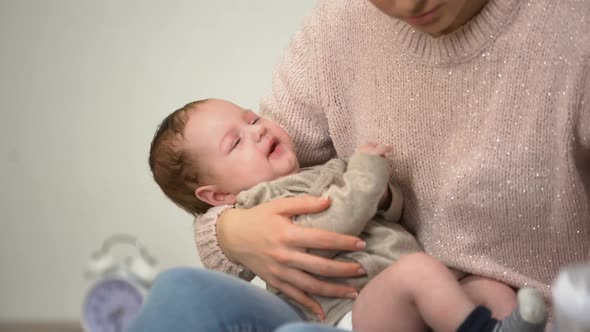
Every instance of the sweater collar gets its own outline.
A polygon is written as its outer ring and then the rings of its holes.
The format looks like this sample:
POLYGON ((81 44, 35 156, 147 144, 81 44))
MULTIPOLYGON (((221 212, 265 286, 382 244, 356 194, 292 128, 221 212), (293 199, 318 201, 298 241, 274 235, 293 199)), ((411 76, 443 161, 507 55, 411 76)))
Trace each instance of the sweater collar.
POLYGON ((437 37, 416 30, 405 22, 398 19, 393 19, 393 27, 398 38, 400 45, 405 49, 405 53, 417 61, 434 65, 442 65, 460 62, 482 52, 485 47, 505 31, 508 25, 512 23, 517 15, 522 1, 518 0, 490 0, 475 17, 458 29, 450 33, 437 37))

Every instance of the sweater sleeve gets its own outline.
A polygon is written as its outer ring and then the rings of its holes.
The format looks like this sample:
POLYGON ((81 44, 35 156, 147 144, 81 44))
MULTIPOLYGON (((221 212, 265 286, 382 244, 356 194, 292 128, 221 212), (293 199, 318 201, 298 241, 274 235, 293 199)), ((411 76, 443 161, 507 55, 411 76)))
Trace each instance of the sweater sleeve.
MULTIPOLYGON (((332 203, 328 209, 319 213, 299 216, 296 221, 303 225, 315 228, 319 228, 335 232, 357 236, 362 232, 368 222, 377 212, 378 204, 386 188, 389 170, 385 159, 378 156, 361 153, 355 153, 350 160, 343 176, 344 184, 340 186, 332 185, 325 191, 324 195, 330 197, 332 203)), ((326 257, 331 257, 337 252, 329 251, 313 251, 313 253, 326 257)))
POLYGON ((274 72, 271 94, 262 99, 260 109, 262 116, 267 117, 277 123, 288 132, 295 144, 300 164, 304 167, 322 164, 337 156, 330 136, 328 123, 325 113, 326 107, 322 103, 322 95, 327 92, 322 88, 319 76, 324 71, 319 67, 322 62, 315 60, 321 57, 321 44, 317 35, 317 26, 322 24, 316 7, 306 19, 301 27, 292 38, 278 66, 274 72))
POLYGON ((236 276, 249 281, 253 279, 255 275, 250 271, 246 269, 243 265, 230 261, 223 252, 220 246, 217 238, 216 227, 219 216, 225 209, 232 208, 231 204, 217 207, 212 207, 206 213, 196 217, 194 223, 194 227, 196 247, 202 263, 206 268, 236 276))
POLYGON ((387 210, 378 210, 377 214, 381 215, 385 220, 393 222, 395 221, 399 221, 401 217, 402 208, 403 202, 403 195, 400 189, 392 184, 388 182, 388 186, 391 193, 391 201, 389 206, 387 210))

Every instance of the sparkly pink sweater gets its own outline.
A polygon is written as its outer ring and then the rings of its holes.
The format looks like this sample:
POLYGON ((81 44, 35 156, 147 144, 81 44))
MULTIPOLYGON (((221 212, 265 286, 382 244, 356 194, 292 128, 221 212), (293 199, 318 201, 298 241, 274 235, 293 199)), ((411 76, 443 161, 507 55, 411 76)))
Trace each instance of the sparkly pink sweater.
MULTIPOLYGON (((551 283, 559 269, 569 263, 590 259, 590 2, 570 0, 491 0, 475 18, 453 33, 437 38, 416 31, 401 21, 388 17, 365 0, 320 0, 291 42, 274 78, 272 93, 262 104, 262 113, 281 124, 293 137, 302 166, 322 163, 333 157, 349 157, 360 143, 371 141, 393 144, 395 151, 388 156, 392 180, 402 188, 405 197, 402 223, 415 236, 425 251, 450 266, 469 273, 494 278, 511 285, 536 287, 548 298, 551 283)), ((195 237, 202 262, 206 267, 238 275, 242 267, 227 260, 217 242, 215 227, 220 207, 213 209, 195 221, 195 237)), ((240 273, 243 278, 252 278, 248 273, 240 273)))

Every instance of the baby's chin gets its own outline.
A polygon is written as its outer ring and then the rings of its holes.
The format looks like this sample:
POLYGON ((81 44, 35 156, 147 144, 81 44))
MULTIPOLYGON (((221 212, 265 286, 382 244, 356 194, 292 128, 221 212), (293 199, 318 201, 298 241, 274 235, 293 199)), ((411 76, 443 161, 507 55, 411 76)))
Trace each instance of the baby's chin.
POLYGON ((286 168, 289 170, 287 170, 285 175, 291 175, 296 173, 299 172, 300 168, 298 160, 294 152, 290 154, 288 159, 287 161, 289 164, 290 165, 286 168))
POLYGON ((276 169, 275 175, 275 179, 286 176, 292 175, 298 173, 300 169, 298 163, 295 158, 295 161, 289 161, 284 165, 280 165, 284 167, 282 167, 278 169, 276 169))

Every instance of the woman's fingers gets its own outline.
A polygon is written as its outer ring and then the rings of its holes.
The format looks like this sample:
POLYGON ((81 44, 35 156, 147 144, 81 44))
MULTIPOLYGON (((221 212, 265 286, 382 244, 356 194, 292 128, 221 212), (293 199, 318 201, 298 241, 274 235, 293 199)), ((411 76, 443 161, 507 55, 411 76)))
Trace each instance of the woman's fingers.
MULTIPOLYGON (((365 245, 363 241, 356 237, 332 232, 324 230, 298 226, 295 225, 283 233, 285 243, 299 248, 316 249, 325 249, 351 251, 363 249, 365 245)), ((322 211, 329 207, 330 202, 328 198, 305 195, 301 196, 277 199, 259 206, 259 208, 264 209, 265 213, 282 215, 286 217, 291 217, 296 215, 317 213, 322 211)))
POLYGON ((307 308, 317 316, 321 320, 325 319, 325 314, 319 303, 309 296, 302 291, 290 285, 289 283, 277 281, 270 285, 277 289, 290 298, 301 305, 307 308))
POLYGON ((330 282, 320 280, 308 274, 296 269, 286 269, 286 273, 280 276, 282 283, 287 284, 298 289, 310 294, 331 297, 349 298, 354 299, 358 294, 358 290, 351 286, 330 282))
MULTIPOLYGON (((365 242, 356 237, 332 232, 324 230, 295 225, 285 228, 281 235, 284 237, 281 241, 288 245, 301 248, 312 249, 325 249, 345 251, 355 251, 364 249, 365 242)), ((320 212, 329 207, 329 199, 307 195, 301 196, 277 199, 259 206, 265 210, 265 213, 272 214, 278 214, 287 217, 303 214, 310 214, 320 212)))
POLYGON ((317 213, 322 211, 328 208, 330 204, 329 198, 307 195, 292 197, 275 199, 258 207, 268 209, 267 213, 278 214, 289 217, 297 215, 317 213))
POLYGON ((324 210, 330 206, 329 200, 311 196, 301 196, 274 200, 251 209, 230 211, 221 215, 217 225, 217 235, 225 254, 242 263, 268 283, 321 317, 323 313, 318 303, 308 295, 311 294, 332 297, 343 297, 354 298, 358 292, 354 287, 321 280, 309 274, 331 277, 355 277, 365 274, 358 263, 336 261, 309 254, 304 251, 318 249, 323 250, 354 251, 364 249, 364 242, 356 237, 293 224, 290 220, 293 215, 316 213, 324 210))
POLYGON ((297 225, 293 225, 292 230, 288 235, 291 238, 287 239, 290 245, 301 248, 312 249, 336 250, 343 251, 355 251, 364 249, 366 245, 364 241, 354 236, 342 234, 320 229, 301 226, 297 225))
POLYGON ((287 264, 290 268, 294 268, 325 277, 358 277, 366 274, 359 263, 341 261, 329 259, 303 252, 296 251, 291 253, 287 264))

